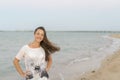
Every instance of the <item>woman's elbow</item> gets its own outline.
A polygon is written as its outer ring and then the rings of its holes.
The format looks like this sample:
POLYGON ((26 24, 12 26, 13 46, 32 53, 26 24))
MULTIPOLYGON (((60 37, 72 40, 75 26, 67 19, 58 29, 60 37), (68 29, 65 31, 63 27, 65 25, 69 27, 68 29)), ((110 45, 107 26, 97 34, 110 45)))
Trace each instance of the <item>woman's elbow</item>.
POLYGON ((15 58, 14 57, 13 63, 14 65, 19 62, 19 60, 15 58))

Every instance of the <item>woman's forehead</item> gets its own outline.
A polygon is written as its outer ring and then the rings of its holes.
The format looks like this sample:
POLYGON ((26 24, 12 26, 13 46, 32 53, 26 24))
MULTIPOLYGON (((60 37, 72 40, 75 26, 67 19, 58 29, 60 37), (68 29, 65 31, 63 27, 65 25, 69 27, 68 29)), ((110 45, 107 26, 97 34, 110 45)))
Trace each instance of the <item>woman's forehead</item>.
POLYGON ((35 32, 43 33, 45 32, 41 29, 39 29, 35 32))

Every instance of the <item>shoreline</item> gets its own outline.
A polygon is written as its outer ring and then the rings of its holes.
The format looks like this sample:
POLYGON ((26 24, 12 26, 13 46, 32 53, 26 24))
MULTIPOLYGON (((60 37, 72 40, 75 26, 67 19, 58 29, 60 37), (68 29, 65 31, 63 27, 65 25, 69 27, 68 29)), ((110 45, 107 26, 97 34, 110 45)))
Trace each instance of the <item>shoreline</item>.
POLYGON ((78 77, 76 80, 119 80, 120 78, 120 66, 119 68, 120 64, 120 49, 116 51, 115 50, 114 54, 107 56, 102 62, 100 68, 99 68, 96 70, 90 71, 78 77))

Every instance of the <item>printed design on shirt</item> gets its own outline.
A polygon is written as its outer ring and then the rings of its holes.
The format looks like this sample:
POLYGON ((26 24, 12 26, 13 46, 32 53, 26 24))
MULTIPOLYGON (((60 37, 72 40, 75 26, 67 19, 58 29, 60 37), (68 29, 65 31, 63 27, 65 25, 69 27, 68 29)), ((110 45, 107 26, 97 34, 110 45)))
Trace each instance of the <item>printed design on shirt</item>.
POLYGON ((27 69, 26 73, 27 71, 27 79, 31 79, 34 78, 35 75, 39 74, 39 77, 42 78, 44 77, 49 78, 49 76, 45 69, 45 62, 42 62, 42 58, 41 60, 40 57, 32 54, 33 55, 26 55, 25 60, 26 71, 27 69))

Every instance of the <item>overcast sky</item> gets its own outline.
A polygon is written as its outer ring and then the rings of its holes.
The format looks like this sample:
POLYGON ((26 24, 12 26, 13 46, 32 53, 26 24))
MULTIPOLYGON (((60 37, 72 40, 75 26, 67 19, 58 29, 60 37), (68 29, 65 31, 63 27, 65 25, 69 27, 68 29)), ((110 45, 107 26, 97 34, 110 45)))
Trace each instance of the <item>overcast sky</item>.
POLYGON ((120 0, 0 0, 0 30, 33 30, 37 27, 39 26, 43 26, 48 30, 71 30, 111 30, 115 30, 120 31, 120 0))

